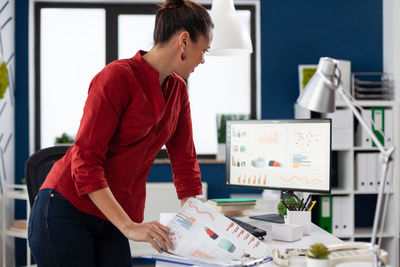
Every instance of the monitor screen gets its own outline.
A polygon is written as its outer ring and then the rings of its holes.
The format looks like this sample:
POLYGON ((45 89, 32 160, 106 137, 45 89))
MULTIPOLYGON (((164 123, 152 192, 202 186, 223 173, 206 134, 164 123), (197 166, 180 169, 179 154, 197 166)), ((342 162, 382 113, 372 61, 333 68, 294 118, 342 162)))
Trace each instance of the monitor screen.
POLYGON ((226 184, 230 186, 264 189, 274 189, 284 191, 299 191, 329 193, 330 191, 331 137, 331 119, 293 119, 291 120, 265 120, 227 121, 227 133, 226 184))

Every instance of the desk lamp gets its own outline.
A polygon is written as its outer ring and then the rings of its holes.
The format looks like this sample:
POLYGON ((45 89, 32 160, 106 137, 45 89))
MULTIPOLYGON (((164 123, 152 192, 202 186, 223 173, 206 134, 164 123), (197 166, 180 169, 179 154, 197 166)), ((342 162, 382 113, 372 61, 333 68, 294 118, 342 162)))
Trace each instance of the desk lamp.
POLYGON ((211 14, 214 24, 213 39, 209 53, 209 55, 239 55, 250 54, 253 52, 251 39, 249 35, 241 24, 234 6, 233 0, 213 0, 212 3, 211 14))
POLYGON ((388 195, 386 195, 385 203, 383 209, 383 215, 381 216, 383 202, 382 201, 387 177, 388 167, 393 161, 394 146, 390 145, 386 148, 382 145, 369 126, 367 125, 360 112, 355 106, 357 105, 354 100, 344 92, 341 79, 341 73, 338 67, 338 61, 334 59, 326 57, 320 58, 317 70, 297 100, 298 104, 310 110, 322 113, 331 113, 335 111, 335 95, 336 90, 344 100, 347 106, 350 108, 360 124, 366 131, 378 148, 380 152, 380 160, 382 165, 379 189, 370 244, 370 249, 373 259, 373 266, 384 266, 383 262, 379 259, 380 248, 388 201, 388 195), (376 243, 377 231, 380 222, 380 235, 378 244, 376 243))

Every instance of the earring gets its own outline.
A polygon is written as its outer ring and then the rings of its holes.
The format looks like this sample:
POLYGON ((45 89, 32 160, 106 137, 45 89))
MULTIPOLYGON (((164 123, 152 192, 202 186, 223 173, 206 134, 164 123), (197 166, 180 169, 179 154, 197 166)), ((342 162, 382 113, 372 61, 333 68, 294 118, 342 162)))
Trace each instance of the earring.
POLYGON ((181 60, 184 61, 186 57, 183 51, 181 54, 181 60))

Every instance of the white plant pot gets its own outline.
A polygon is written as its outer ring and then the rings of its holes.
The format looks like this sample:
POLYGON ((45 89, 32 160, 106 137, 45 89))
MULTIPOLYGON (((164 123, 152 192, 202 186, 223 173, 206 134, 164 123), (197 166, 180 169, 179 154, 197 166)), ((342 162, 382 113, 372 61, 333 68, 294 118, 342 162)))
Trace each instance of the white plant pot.
POLYGON ((329 259, 318 259, 306 257, 307 267, 330 267, 330 264, 329 259))
POLYGON ((218 144, 216 159, 218 160, 222 160, 224 161, 226 157, 226 144, 218 144))

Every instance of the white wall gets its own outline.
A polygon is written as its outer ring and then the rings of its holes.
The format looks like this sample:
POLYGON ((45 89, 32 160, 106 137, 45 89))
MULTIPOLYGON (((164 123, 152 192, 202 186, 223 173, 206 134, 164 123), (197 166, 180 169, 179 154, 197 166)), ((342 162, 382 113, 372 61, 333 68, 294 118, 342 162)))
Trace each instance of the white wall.
MULTIPOLYGON (((395 103, 396 103, 395 112, 399 113, 400 109, 400 29, 400 1, 396 0, 382 0, 383 8, 383 71, 391 75, 394 83, 395 103)), ((394 206, 395 204, 394 210, 397 211, 396 214, 389 214, 390 222, 395 225, 395 250, 396 266, 399 266, 399 258, 400 254, 399 247, 399 235, 400 205, 399 201, 395 201, 394 206)), ((400 131, 399 122, 394 122, 394 143, 397 148, 395 152, 394 159, 397 162, 400 158, 400 131)), ((400 170, 399 166, 400 164, 395 162, 395 175, 393 180, 395 188, 399 188, 399 177, 400 170)))
MULTIPOLYGON (((0 180, 3 184, 2 185, 4 188, 4 183, 14 183, 15 179, 15 166, 14 162, 15 146, 15 136, 14 119, 15 99, 14 100, 15 83, 15 0, 10 0, 6 1, 0 1, 0 65, 4 62, 6 65, 9 86, 5 88, 1 85, 4 80, 2 73, 4 76, 4 69, 0 69, 0 92, 2 88, 6 90, 4 94, 0 99, 0 180)), ((6 243, 6 251, 7 255, 14 255, 14 238, 7 238, 6 243)), ((13 201, 6 201, 6 214, 12 215, 7 220, 9 224, 13 218, 13 201)), ((14 257, 7 257, 7 266, 14 266, 14 257)), ((3 255, 0 254, 0 259, 3 259, 3 255)), ((0 222, 4 223, 3 217, 0 222)), ((0 246, 2 246, 2 242, 0 242, 0 246)), ((2 249, 1 248, 0 253, 2 253, 2 249)), ((1 190, 0 193, 2 197, 1 190)))

